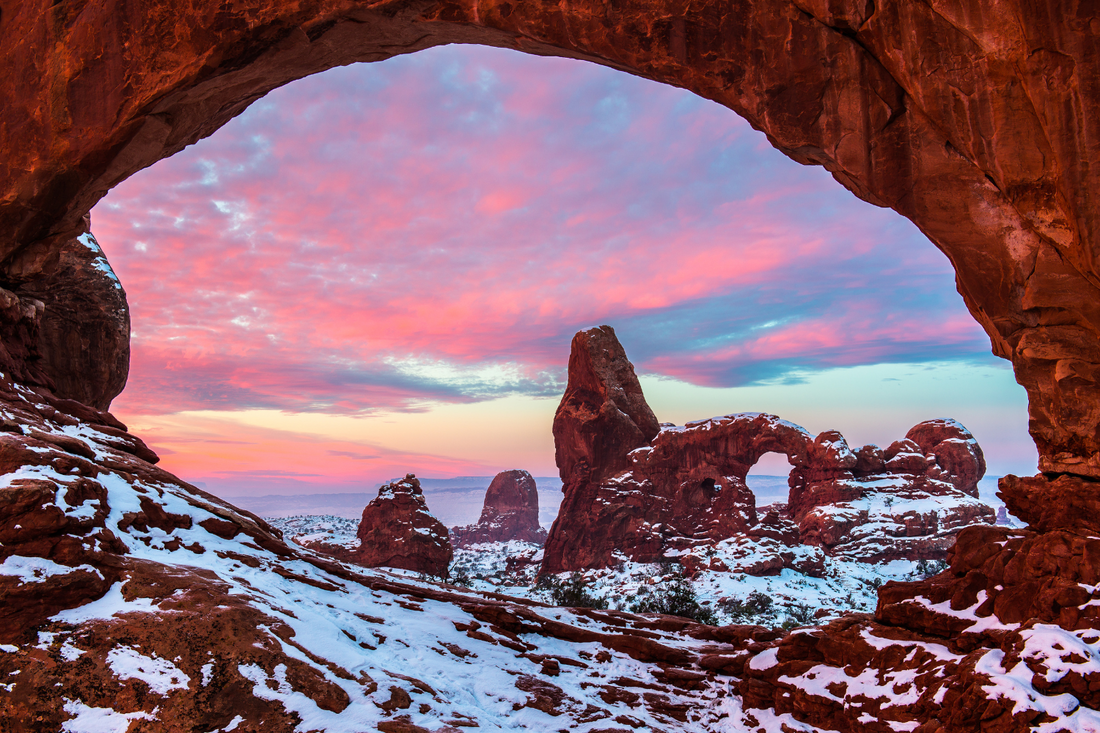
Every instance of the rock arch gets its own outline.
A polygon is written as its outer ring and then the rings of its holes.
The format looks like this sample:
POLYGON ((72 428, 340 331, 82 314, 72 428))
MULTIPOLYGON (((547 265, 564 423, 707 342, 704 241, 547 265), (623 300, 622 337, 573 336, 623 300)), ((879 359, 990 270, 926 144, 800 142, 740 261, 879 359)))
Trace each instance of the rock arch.
MULTIPOLYGON (((1085 0, 872 3, 861 0, 729 0, 569 3, 462 0, 302 0, 290 4, 258 0, 126 3, 120 0, 32 1, 3 5, 0 28, 9 41, 0 53, 0 94, 5 100, 0 131, 0 285, 11 291, 45 275, 47 263, 81 233, 83 216, 115 183, 211 133, 275 86, 337 65, 377 60, 446 43, 475 43, 588 60, 693 91, 744 116, 778 148, 801 163, 824 165, 840 183, 868 202, 892 208, 913 221, 951 260, 966 305, 989 335, 994 353, 1011 361, 1030 398, 1030 429, 1039 449, 1041 471, 1100 478, 1100 222, 1096 192, 1100 190, 1100 58, 1094 52, 1100 25, 1085 0)), ((66 369, 44 358, 47 378, 66 369)))

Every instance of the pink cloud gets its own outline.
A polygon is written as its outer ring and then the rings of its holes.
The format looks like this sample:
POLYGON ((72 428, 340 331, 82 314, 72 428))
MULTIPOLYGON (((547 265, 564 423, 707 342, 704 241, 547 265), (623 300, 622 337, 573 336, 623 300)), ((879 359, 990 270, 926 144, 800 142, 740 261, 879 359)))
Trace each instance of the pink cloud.
POLYGON ((339 69, 277 91, 218 134, 120 185, 93 214, 93 228, 123 281, 132 303, 135 337, 131 383, 117 404, 133 414, 211 407, 255 406, 344 412, 413 407, 425 400, 466 401, 514 391, 548 395, 561 387, 569 338, 575 329, 608 321, 639 344, 635 359, 647 369, 706 384, 734 384, 791 369, 916 358, 932 342, 939 358, 973 358, 988 347, 953 291, 949 264, 912 227, 847 195, 826 174, 759 151, 760 137, 728 111, 684 93, 577 62, 506 56, 501 51, 443 49, 379 65, 339 69), (506 376, 484 375, 496 365, 506 376))

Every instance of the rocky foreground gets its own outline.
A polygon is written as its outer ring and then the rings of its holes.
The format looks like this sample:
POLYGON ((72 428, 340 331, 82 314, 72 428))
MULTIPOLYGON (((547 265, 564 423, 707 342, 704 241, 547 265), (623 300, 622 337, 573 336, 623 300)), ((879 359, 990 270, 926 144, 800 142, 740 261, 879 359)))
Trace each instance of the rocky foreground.
POLYGON ((0 731, 123 729, 128 722, 143 731, 207 730, 452 731, 476 725, 485 730, 667 731, 776 730, 953 730, 1084 730, 1100 725, 1095 709, 1100 683, 1097 506, 1090 487, 1075 479, 1002 481, 1002 496, 1031 530, 984 527, 961 531, 947 572, 923 582, 885 584, 874 615, 848 615, 827 625, 784 632, 749 626, 706 627, 679 618, 560 608, 344 564, 286 543, 270 525, 176 479, 152 464, 156 456, 105 413, 0 380, 0 453, 0 731))

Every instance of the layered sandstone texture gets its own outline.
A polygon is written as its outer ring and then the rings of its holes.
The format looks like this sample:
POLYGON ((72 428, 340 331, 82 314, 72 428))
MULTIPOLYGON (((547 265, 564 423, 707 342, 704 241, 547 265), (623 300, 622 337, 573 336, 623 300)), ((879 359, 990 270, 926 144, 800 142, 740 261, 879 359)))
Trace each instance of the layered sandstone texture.
POLYGON ((496 474, 486 492, 482 512, 477 524, 452 528, 450 536, 453 547, 460 548, 478 544, 517 541, 542 545, 546 540, 546 531, 539 523, 539 501, 536 482, 529 472, 522 470, 510 470, 496 474))
POLYGON ((411 473, 404 478, 381 486, 377 495, 364 509, 357 533, 361 545, 347 556, 348 560, 370 567, 385 567, 405 569, 438 577, 447 577, 453 553, 447 529, 429 510, 419 482, 411 473))
MULTIPOLYGON (((611 566, 620 558, 651 562, 734 537, 771 539, 789 547, 816 546, 830 554, 865 562, 942 559, 962 526, 995 522, 994 510, 978 501, 977 483, 985 473, 984 455, 973 436, 960 423, 946 418, 924 422, 884 450, 870 444, 853 452, 839 432, 827 431, 813 438, 805 429, 771 415, 752 413, 733 414, 678 426, 659 425, 645 401, 635 372, 610 326, 580 331, 572 341, 567 387, 553 424, 564 499, 545 546, 542 571, 554 573, 611 566), (785 453, 791 465, 789 502, 761 516, 745 479, 750 469, 767 452, 785 453)), ((765 564, 753 572, 780 572, 784 562, 765 564)))

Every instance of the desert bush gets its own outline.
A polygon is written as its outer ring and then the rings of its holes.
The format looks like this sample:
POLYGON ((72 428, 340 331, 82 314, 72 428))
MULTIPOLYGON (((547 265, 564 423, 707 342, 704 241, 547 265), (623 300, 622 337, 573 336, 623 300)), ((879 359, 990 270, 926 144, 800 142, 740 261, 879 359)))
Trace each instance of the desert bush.
POLYGON ((707 625, 714 625, 718 622, 713 611, 699 604, 693 585, 683 574, 682 569, 661 567, 666 578, 648 591, 643 599, 636 595, 629 609, 637 613, 657 613, 688 618, 707 625))
POLYGON ((920 580, 924 580, 939 574, 949 566, 946 560, 919 560, 912 574, 915 579, 920 580))
POLYGON ((558 606, 605 609, 609 606, 606 599, 593 595, 589 590, 590 583, 578 572, 574 572, 568 579, 562 580, 552 575, 544 575, 539 577, 535 588, 542 590, 548 594, 552 603, 558 606))
POLYGON ((452 566, 448 583, 449 582, 454 585, 469 587, 471 586, 472 580, 466 567, 462 566, 452 566))
POLYGON ((759 591, 752 591, 745 600, 735 597, 723 598, 718 603, 719 609, 731 617, 735 623, 752 624, 762 624, 771 619, 774 613, 774 602, 771 597, 759 591))
POLYGON ((782 626, 786 629, 810 625, 815 621, 814 617, 815 609, 808 604, 802 603, 790 604, 785 606, 785 610, 788 615, 782 626))

